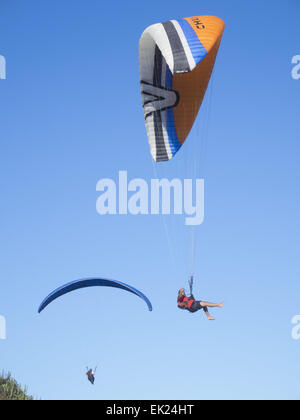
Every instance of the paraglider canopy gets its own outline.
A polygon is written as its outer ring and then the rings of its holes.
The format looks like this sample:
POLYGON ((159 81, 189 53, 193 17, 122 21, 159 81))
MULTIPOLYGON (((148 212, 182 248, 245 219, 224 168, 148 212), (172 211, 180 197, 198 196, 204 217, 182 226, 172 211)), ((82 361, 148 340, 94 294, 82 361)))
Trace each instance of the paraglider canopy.
POLYGON ((188 18, 178 19, 152 25, 145 30, 141 37, 139 45, 139 61, 142 97, 145 121, 152 157, 157 162, 168 161, 176 154, 185 141, 193 125, 205 95, 221 40, 225 25, 223 21, 217 17, 211 16, 195 16, 188 18))
POLYGON ((101 286, 111 287, 121 289, 134 294, 144 300, 148 307, 149 311, 152 311, 152 305, 150 301, 143 293, 131 286, 124 283, 118 281, 101 278, 85 278, 87 279, 82 279, 71 282, 64 285, 55 290, 46 297, 41 304, 38 310, 39 313, 43 311, 48 305, 56 299, 66 294, 78 289, 90 287, 101 286))

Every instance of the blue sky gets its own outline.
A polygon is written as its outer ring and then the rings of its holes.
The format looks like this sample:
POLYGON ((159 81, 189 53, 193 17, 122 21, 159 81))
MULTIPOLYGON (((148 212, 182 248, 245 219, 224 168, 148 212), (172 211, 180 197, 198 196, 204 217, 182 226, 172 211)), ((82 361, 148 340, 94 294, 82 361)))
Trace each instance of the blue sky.
MULTIPOLYGON (((245 1, 229 0, 126 2, 19 0, 0 4, 0 54, 7 59, 7 80, 0 80, 1 132, 0 174, 1 190, 0 259, 0 313, 7 319, 7 341, 0 341, 0 368, 8 370, 36 396, 46 399, 202 399, 299 398, 299 360, 300 342, 291 339, 291 318, 300 313, 299 292, 299 209, 299 105, 300 81, 291 79, 292 57, 300 53, 299 36, 299 5, 297 1, 245 1), (145 130, 139 88, 138 43, 141 33, 150 24, 176 18, 206 14, 217 15, 227 23, 210 88, 210 121, 205 140, 205 223, 197 229, 197 242, 195 295, 208 300, 226 300, 223 311, 214 311, 218 321, 209 324, 202 313, 191 315, 176 308, 177 289, 187 281, 189 251, 186 231, 180 218, 166 221, 171 228, 176 264, 171 260, 161 216, 99 216, 96 211, 96 182, 102 178, 116 178, 120 169, 127 170, 130 178, 151 179, 153 171, 145 130), (61 284, 86 276, 105 276, 131 284, 147 293, 155 310, 149 314, 144 303, 135 297, 115 290, 83 290, 54 303, 41 315, 37 314, 38 305, 49 292, 61 284), (97 384, 91 388, 84 375, 86 365, 98 365, 97 384)), ((198 144, 196 130, 178 161, 178 167, 198 144)), ((208 106, 207 100, 197 122, 200 126, 208 106)))

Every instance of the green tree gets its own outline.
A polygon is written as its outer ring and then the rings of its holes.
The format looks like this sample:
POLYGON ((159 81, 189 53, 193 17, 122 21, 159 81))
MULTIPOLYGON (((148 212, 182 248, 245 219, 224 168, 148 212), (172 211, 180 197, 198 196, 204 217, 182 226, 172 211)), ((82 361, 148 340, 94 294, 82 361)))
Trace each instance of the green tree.
POLYGON ((6 374, 3 371, 0 377, 0 400, 31 400, 35 399, 33 397, 28 395, 27 393, 27 389, 26 387, 22 388, 11 375, 10 373, 6 374))

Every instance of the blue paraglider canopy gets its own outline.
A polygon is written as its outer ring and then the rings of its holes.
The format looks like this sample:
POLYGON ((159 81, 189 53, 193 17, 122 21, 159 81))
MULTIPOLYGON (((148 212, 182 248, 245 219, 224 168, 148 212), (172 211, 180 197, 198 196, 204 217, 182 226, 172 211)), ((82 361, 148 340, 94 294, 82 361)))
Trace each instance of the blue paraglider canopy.
POLYGON ((49 304, 59 297, 78 289, 90 287, 100 286, 104 286, 117 288, 122 289, 129 292, 134 294, 144 300, 148 307, 149 311, 152 311, 152 305, 150 301, 143 293, 131 286, 121 282, 113 280, 98 278, 88 278, 74 281, 66 284, 62 286, 55 290, 46 297, 41 304, 38 310, 39 313, 43 311, 49 304))

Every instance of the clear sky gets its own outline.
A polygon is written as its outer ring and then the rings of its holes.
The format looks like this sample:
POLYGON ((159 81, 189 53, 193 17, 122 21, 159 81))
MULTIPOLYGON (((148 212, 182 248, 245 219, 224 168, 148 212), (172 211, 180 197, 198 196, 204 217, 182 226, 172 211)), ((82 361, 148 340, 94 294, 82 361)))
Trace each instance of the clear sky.
MULTIPOLYGON (((298 0, 246 0, 133 1, 129 2, 19 0, 0 3, 0 52, 7 60, 7 80, 0 80, 0 172, 1 194, 0 251, 0 313, 7 319, 7 341, 0 340, 0 367, 10 372, 36 396, 45 399, 202 399, 299 398, 300 342, 291 339, 292 317, 300 312, 299 256, 300 212, 299 185, 300 171, 299 114, 300 82, 291 78, 292 57, 300 53, 300 6, 298 0), (153 170, 146 135, 139 88, 138 43, 140 35, 148 25, 170 19, 205 14, 217 15, 227 23, 211 86, 211 115, 205 141, 207 148, 205 163, 205 223, 197 229, 195 296, 210 300, 226 300, 225 309, 213 311, 218 320, 210 324, 202 313, 192 315, 176 309, 177 288, 186 285, 189 248, 181 217, 177 219, 172 234, 176 265, 170 256, 161 216, 100 216, 96 211, 96 182, 102 178, 117 178, 119 169, 127 170, 129 177, 150 180, 153 170), (62 284, 85 276, 105 276, 128 283, 142 290, 152 301, 154 311, 150 313, 142 301, 124 292, 111 289, 84 290, 62 298, 38 316, 37 306, 49 292, 62 284), (90 386, 84 375, 86 365, 99 365, 96 386, 90 386)), ((177 161, 184 161, 196 134, 177 161)))

